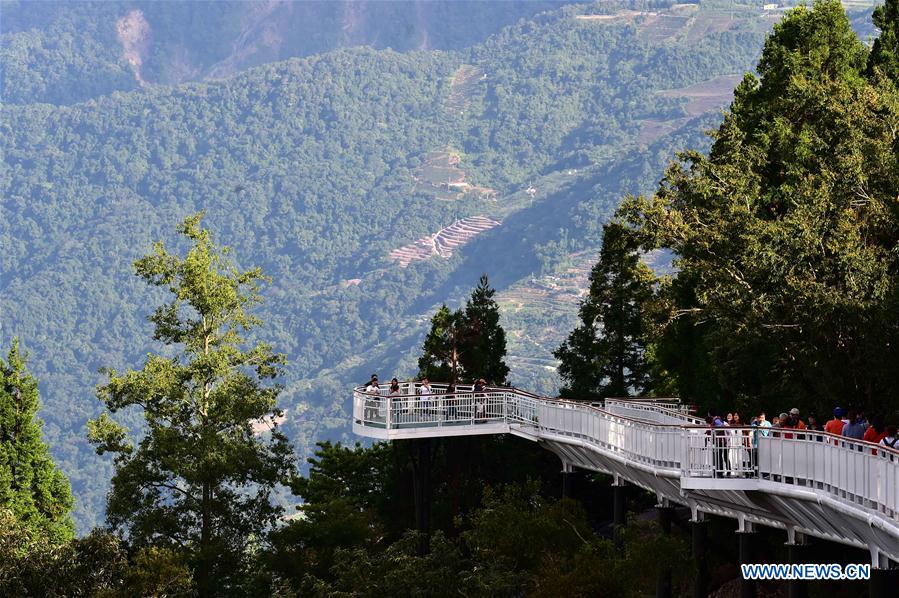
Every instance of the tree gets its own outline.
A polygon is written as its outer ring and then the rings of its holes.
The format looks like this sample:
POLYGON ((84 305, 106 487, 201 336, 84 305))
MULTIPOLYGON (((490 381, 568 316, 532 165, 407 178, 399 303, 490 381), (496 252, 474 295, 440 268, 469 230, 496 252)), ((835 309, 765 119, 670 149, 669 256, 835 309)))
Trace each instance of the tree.
POLYGON ((506 384, 509 370, 504 361, 506 350, 505 332, 499 323, 499 308, 494 298, 495 290, 489 286, 488 276, 484 274, 480 277, 478 285, 472 292, 464 308, 452 312, 443 304, 432 318, 430 330, 422 346, 422 354, 418 361, 420 377, 438 381, 475 380, 482 377, 491 384, 506 384))
POLYGON ((894 404, 899 374, 899 257, 895 250, 899 232, 899 215, 895 201, 899 180, 899 97, 893 84, 866 77, 867 50, 856 37, 839 2, 826 0, 790 11, 768 39, 758 69, 760 80, 749 74, 736 90, 732 108, 715 134, 710 155, 687 152, 670 168, 653 198, 631 198, 620 213, 644 236, 646 248, 665 247, 677 253, 678 277, 691 287, 680 294, 687 302, 672 305, 671 322, 685 318, 702 327, 716 374, 726 399, 780 400, 790 395, 801 409, 823 411, 850 400, 870 409, 894 404))
POLYGON ((418 361, 419 371, 419 378, 440 381, 458 381, 460 369, 459 357, 460 338, 463 334, 461 314, 457 311, 451 312, 445 304, 440 307, 431 320, 431 328, 422 346, 422 354, 418 361))
POLYGON ((125 533, 134 545, 184 550, 194 568, 198 592, 204 596, 234 592, 251 543, 265 534, 283 511, 270 500, 274 486, 285 482, 294 472, 292 449, 278 428, 276 399, 281 387, 270 382, 279 374, 283 358, 261 341, 245 350, 243 334, 260 322, 246 311, 260 301, 258 286, 263 277, 258 269, 240 272, 228 258, 229 248, 217 249, 200 223, 202 213, 187 217, 177 229, 192 243, 183 259, 168 252, 161 242, 154 245, 153 252, 135 262, 136 274, 152 285, 167 289, 174 297, 148 317, 155 326, 154 338, 170 346, 169 356, 149 354, 141 370, 120 373, 108 370, 109 381, 98 388, 98 396, 112 413, 134 406, 142 408, 147 431, 135 447, 128 439, 126 430, 105 414, 89 423, 89 437, 100 453, 114 453, 116 469, 108 501, 107 518, 112 527, 125 533), (271 430, 260 434, 253 427, 265 421, 271 430))
POLYGON ((39 408, 38 382, 26 371, 26 355, 20 351, 18 339, 14 339, 5 361, 0 357, 0 503, 26 529, 34 536, 44 538, 49 545, 58 545, 70 540, 74 532, 74 526, 70 516, 73 500, 68 480, 54 463, 41 437, 41 423, 36 414, 39 408))
POLYGON ((873 73, 875 69, 880 69, 895 81, 899 83, 899 0, 885 0, 884 4, 876 8, 873 13, 873 22, 880 30, 880 34, 874 42, 868 61, 869 73, 873 73))
POLYGON ((506 353, 506 343, 505 332, 499 322, 499 308, 494 298, 495 290, 489 286, 488 276, 483 274, 460 315, 464 332, 462 336, 460 359, 464 376, 469 379, 484 378, 488 383, 502 385, 507 383, 509 368, 504 361, 506 353))
POLYGON ((655 276, 638 255, 638 238, 620 224, 614 222, 604 226, 603 242, 599 260, 591 273, 589 295, 580 308, 581 323, 553 354, 560 360, 559 371, 565 383, 562 394, 570 398, 585 399, 645 393, 650 388, 649 367, 646 356, 647 341, 646 316, 647 305, 652 298, 655 276))

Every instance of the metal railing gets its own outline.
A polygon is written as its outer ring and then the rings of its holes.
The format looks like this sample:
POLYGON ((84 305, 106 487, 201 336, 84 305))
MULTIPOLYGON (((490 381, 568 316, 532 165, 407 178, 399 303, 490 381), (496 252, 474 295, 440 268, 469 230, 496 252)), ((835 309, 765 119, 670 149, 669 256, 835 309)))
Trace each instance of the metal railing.
POLYGON ((894 520, 899 519, 899 450, 821 432, 750 427, 710 427, 697 425, 698 419, 659 401, 608 399, 604 409, 590 404, 541 397, 513 388, 489 388, 475 394, 470 386, 456 386, 456 393, 446 394, 447 385, 435 384, 423 395, 419 383, 407 382, 394 394, 383 388, 376 394, 368 394, 361 387, 354 390, 354 420, 361 430, 369 428, 400 432, 430 428, 477 426, 493 422, 529 430, 534 436, 567 438, 589 445, 595 450, 626 462, 677 471, 682 479, 708 480, 711 489, 720 486, 722 480, 751 479, 808 489, 872 510, 894 520))

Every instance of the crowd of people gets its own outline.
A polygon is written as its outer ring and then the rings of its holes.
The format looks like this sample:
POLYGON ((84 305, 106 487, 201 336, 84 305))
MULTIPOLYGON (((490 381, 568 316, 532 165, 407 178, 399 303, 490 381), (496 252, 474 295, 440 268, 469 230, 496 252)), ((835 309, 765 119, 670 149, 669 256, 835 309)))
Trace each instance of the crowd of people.
MULTIPOLYGON (((470 385, 464 385, 464 395, 457 399, 457 383, 451 382, 442 393, 435 390, 428 379, 424 378, 405 392, 406 400, 398 401, 393 404, 394 413, 398 415, 410 413, 439 415, 450 420, 470 416, 482 420, 487 416, 487 384, 485 378, 480 378, 470 385), (414 399, 410 400, 408 395, 414 395, 414 399)), ((365 386, 365 393, 378 396, 383 396, 377 374, 372 374, 371 378, 365 386)), ((393 377, 386 394, 387 398, 404 396, 398 379, 393 377)))
POLYGON ((783 412, 768 421, 767 414, 763 411, 746 423, 738 412, 730 412, 723 416, 716 412, 710 412, 706 418, 706 423, 713 428, 750 426, 758 428, 751 435, 747 429, 744 434, 753 438, 753 445, 757 447, 757 439, 759 434, 766 436, 773 432, 783 434, 785 438, 792 438, 790 430, 821 431, 831 434, 878 444, 892 448, 899 448, 899 439, 896 425, 886 425, 884 416, 876 413, 869 418, 862 412, 855 410, 844 411, 841 407, 835 407, 832 418, 822 425, 815 415, 811 414, 804 421, 798 408, 794 408, 787 412, 783 412))

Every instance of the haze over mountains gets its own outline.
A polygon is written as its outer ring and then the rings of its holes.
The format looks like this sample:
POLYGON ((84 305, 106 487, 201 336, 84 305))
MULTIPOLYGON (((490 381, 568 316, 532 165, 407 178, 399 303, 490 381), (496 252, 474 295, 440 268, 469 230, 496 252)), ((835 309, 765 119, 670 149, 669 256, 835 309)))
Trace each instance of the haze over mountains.
POLYGON ((131 263, 157 239, 173 241, 175 222, 201 208, 219 243, 231 245, 241 266, 259 265, 272 279, 259 314, 266 324, 258 334, 290 359, 281 402, 287 409, 286 431, 302 452, 320 438, 345 436, 349 420, 349 387, 371 374, 411 376, 427 320, 438 303, 458 301, 485 271, 499 290, 516 385, 550 393, 556 385, 550 354, 571 327, 605 221, 623 195, 652 189, 676 149, 708 147, 702 132, 715 126, 737 80, 756 63, 765 34, 781 15, 754 5, 624 2, 574 6, 547 2, 79 3, 4 2, 2 31, 4 171, 2 177, 2 344, 19 335, 41 386, 45 438, 74 487, 80 530, 100 523, 110 464, 95 456, 85 441, 84 422, 101 410, 93 392, 102 366, 126 369, 156 348, 146 318, 159 298, 132 275, 131 263))

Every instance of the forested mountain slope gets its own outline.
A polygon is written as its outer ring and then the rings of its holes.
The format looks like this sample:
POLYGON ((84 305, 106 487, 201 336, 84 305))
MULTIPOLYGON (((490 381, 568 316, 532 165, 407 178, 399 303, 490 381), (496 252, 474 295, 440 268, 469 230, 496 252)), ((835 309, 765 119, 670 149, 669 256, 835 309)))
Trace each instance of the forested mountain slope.
MULTIPOLYGON (((100 412, 94 392, 101 366, 128 368, 150 350, 151 327, 145 320, 158 298, 132 275, 132 263, 155 239, 174 240, 174 226, 184 215, 202 209, 218 243, 234 246, 242 267, 261 266, 274 282, 264 289, 261 336, 289 357, 282 404, 288 409, 285 429, 302 452, 318 439, 343 435, 349 420, 347 386, 371 374, 412 376, 417 348, 435 304, 458 299, 486 270, 500 293, 514 357, 513 382, 546 389, 554 384, 552 371, 528 366, 545 361, 577 311, 574 291, 545 309, 521 288, 552 283, 598 247, 602 224, 625 193, 651 189, 675 148, 708 146, 701 133, 716 124, 736 77, 753 67, 772 18, 757 8, 719 10, 693 6, 661 9, 645 14, 608 5, 563 8, 517 24, 468 49, 447 52, 346 49, 256 67, 226 79, 104 95, 76 105, 21 104, 3 107, 4 168, 0 188, 4 200, 2 272, 3 343, 18 334, 41 386, 46 439, 74 488, 80 530, 99 522, 110 469, 85 444, 84 421, 100 412), (453 246, 452 254, 400 264, 389 253, 475 216, 499 223, 453 246)), ((27 70, 39 85, 42 70, 27 70)))
POLYGON ((0 58, 3 64, 3 97, 6 102, 19 103, 46 102, 66 105, 115 91, 125 91, 156 83, 168 84, 227 77, 249 67, 293 57, 304 57, 344 47, 367 46, 405 51, 462 49, 481 41, 503 27, 565 3, 557 1, 519 1, 464 2, 444 0, 410 1, 313 0, 309 1, 266 0, 259 2, 217 1, 167 2, 144 0, 118 2, 46 2, 3 0, 0 4, 0 58))

